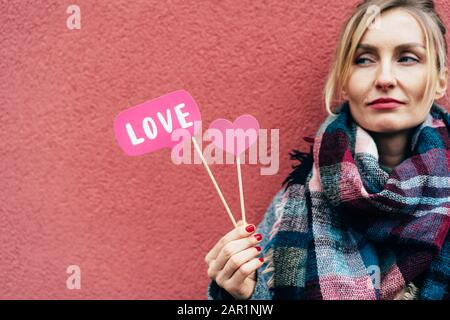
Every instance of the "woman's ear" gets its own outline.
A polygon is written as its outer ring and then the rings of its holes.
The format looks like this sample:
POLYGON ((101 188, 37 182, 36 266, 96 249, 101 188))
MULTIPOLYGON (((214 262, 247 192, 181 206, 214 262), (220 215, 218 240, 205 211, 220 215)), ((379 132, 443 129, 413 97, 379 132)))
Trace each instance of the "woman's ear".
POLYGON ((348 97, 348 96, 347 92, 343 89, 341 92, 341 95, 344 100, 349 100, 348 97))
POLYGON ((436 89, 435 98, 436 100, 441 98, 446 94, 448 81, 448 69, 449 68, 445 67, 444 72, 441 72, 438 78, 438 81, 436 89))

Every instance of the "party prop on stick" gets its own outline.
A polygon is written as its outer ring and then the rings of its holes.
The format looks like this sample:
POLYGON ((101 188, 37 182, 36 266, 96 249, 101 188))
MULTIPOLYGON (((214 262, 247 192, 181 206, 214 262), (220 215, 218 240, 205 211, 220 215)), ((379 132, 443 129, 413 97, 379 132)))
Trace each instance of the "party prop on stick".
POLYGON ((119 113, 114 122, 114 129, 116 140, 123 151, 130 156, 138 156, 164 148, 171 148, 180 142, 171 140, 171 136, 172 132, 178 129, 184 129, 188 131, 195 148, 201 158, 207 172, 214 185, 219 196, 235 228, 237 224, 214 177, 207 164, 197 143, 194 138, 195 130, 194 122, 201 122, 201 115, 198 107, 196 103, 188 92, 184 90, 178 90, 152 100, 148 101, 119 113))
POLYGON ((257 119, 250 115, 242 115, 236 119, 233 123, 225 119, 218 119, 212 122, 209 127, 209 130, 217 130, 221 132, 223 139, 222 141, 218 140, 213 140, 215 146, 229 153, 234 155, 236 159, 238 180, 240 200, 241 212, 243 222, 246 224, 246 219, 243 187, 241 171, 241 157, 250 146, 252 146, 257 140, 260 128, 257 119))

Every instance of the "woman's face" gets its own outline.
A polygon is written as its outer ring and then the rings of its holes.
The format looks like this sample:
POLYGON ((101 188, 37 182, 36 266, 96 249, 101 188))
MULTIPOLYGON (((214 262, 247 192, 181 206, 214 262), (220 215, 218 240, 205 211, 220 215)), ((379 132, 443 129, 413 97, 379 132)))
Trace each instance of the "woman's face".
MULTIPOLYGON (((349 103, 352 116, 361 127, 369 131, 381 133, 394 132, 415 127, 424 121, 431 107, 421 100, 424 98, 428 71, 426 64, 427 60, 424 35, 419 24, 412 15, 401 9, 395 9, 382 13, 378 26, 367 30, 358 46, 352 65, 348 82, 343 91, 343 96, 349 103), (369 104, 378 98, 390 98, 396 100, 401 103, 369 104)), ((439 92, 445 92, 446 84, 446 79, 440 79, 438 85, 439 92)), ((434 98, 438 99, 443 94, 437 93, 434 98)))

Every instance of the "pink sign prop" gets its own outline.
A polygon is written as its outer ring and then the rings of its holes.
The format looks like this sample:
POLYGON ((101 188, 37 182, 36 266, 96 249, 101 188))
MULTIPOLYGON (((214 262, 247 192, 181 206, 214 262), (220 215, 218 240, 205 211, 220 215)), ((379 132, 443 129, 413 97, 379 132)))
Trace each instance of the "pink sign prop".
POLYGON ((236 157, 246 150, 257 141, 260 126, 256 118, 248 114, 246 115, 240 115, 232 124, 229 120, 223 119, 217 119, 210 124, 209 129, 219 130, 224 138, 222 141, 218 140, 218 141, 213 140, 213 143, 219 148, 236 156, 236 157), (234 141, 229 141, 230 139, 234 139, 234 141))
POLYGON ((178 90, 141 104, 121 112, 116 118, 114 124, 114 129, 116 140, 124 152, 130 156, 138 156, 164 148, 172 148, 178 141, 171 141, 171 133, 175 130, 181 128, 188 130, 191 136, 195 134, 194 129, 194 121, 201 121, 201 115, 198 106, 190 94, 184 90, 178 90))

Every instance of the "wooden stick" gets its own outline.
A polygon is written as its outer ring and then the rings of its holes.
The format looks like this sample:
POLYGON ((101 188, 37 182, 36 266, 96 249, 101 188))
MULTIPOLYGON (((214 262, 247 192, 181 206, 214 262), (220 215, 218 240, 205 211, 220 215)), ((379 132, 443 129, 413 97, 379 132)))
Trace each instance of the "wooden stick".
POLYGON ((219 187, 211 171, 210 170, 208 165, 206 161, 203 156, 202 152, 199 147, 194 137, 191 137, 193 143, 196 150, 201 158, 202 162, 203 163, 208 174, 213 183, 220 198, 221 199, 224 206, 235 228, 237 227, 237 224, 227 204, 219 187))
POLYGON ((247 224, 246 221, 245 211, 244 202, 244 198, 242 180, 240 164, 240 160, 238 155, 236 158, 238 177, 239 186, 240 202, 241 208, 242 220, 245 226, 247 224))

